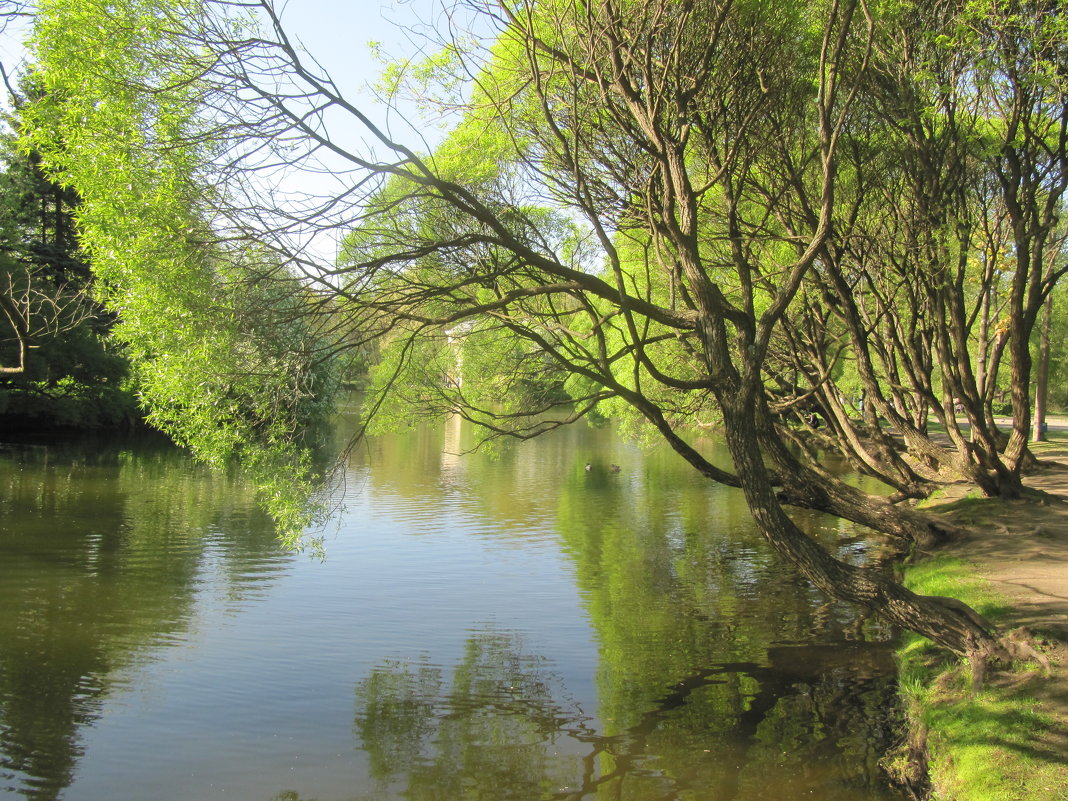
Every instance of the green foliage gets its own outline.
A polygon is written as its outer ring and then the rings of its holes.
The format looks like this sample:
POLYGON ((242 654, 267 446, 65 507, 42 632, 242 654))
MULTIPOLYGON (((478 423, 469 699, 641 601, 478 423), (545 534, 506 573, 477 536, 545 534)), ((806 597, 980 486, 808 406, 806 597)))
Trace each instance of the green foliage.
POLYGON ((10 421, 20 426, 90 428, 122 424, 139 418, 140 414, 128 372, 128 363, 109 342, 84 324, 30 351, 25 374, 7 379, 0 387, 0 421, 10 421))
POLYGON ((33 40, 37 58, 33 73, 45 93, 26 110, 28 146, 38 149, 50 174, 79 193, 78 228, 96 276, 99 297, 120 320, 113 331, 133 362, 141 399, 151 422, 216 467, 237 458, 260 485, 261 497, 293 545, 315 514, 308 502, 317 477, 305 432, 328 408, 337 383, 323 349, 330 346, 314 332, 314 298, 269 255, 247 246, 219 244, 212 233, 213 188, 201 168, 210 161, 213 144, 198 137, 207 89, 200 79, 209 56, 194 42, 169 36, 180 19, 195 25, 205 9, 195 1, 116 3, 52 1, 41 4, 33 40))
MULTIPOLYGON (((118 347, 107 338, 111 319, 87 297, 91 284, 88 265, 74 235, 73 211, 79 201, 75 193, 47 180, 37 165, 35 155, 19 151, 15 135, 0 133, 0 289, 26 318, 28 346, 21 372, 0 375, 0 424, 42 427, 57 426, 88 428, 126 423, 140 416, 127 379, 128 366, 118 347)), ((0 364, 19 367, 17 333, 8 319, 0 340, 0 364)))
POLYGON ((381 74, 374 83, 374 89, 390 103, 402 96, 414 102, 416 108, 426 116, 432 118, 435 113, 463 102, 463 94, 467 80, 463 62, 465 50, 475 49, 475 43, 468 39, 458 39, 443 46, 434 52, 414 58, 406 57, 390 59, 379 42, 368 42, 368 47, 372 55, 383 67, 381 74))
POLYGON ((569 395, 564 391, 566 373, 543 352, 502 328, 485 322, 478 324, 462 324, 437 336, 424 332, 395 338, 383 349, 381 359, 371 370, 371 383, 365 407, 371 433, 402 430, 422 421, 439 421, 456 411, 483 425, 484 439, 503 434, 526 436, 541 430, 550 411, 586 397, 580 392, 569 395))
POLYGON ((370 372, 370 383, 366 406, 370 433, 401 430, 422 421, 441 420, 451 409, 447 385, 448 375, 456 373, 455 356, 446 339, 421 336, 416 340, 405 337, 395 339, 382 348, 379 359, 370 372))
MULTIPOLYGON (((1048 387, 1048 403, 1051 410, 1058 412, 1068 412, 1068 288, 1062 283, 1053 288, 1053 301, 1050 336, 1050 347, 1048 387)), ((1038 334, 1036 330, 1032 344, 1037 357, 1038 334)))
MULTIPOLYGON (((288 458, 305 487, 301 434, 334 384, 324 353, 342 345, 378 359, 372 382, 376 426, 399 425, 458 409, 496 434, 532 435, 589 413, 650 420, 660 428, 720 419, 718 406, 738 405, 739 432, 755 438, 754 410, 785 422, 800 402, 816 406, 862 386, 901 433, 970 379, 968 359, 978 291, 968 290, 980 268, 965 234, 998 215, 988 203, 998 153, 1047 141, 1050 129, 1032 125, 1023 142, 996 112, 1011 69, 1051 60, 1060 42, 1054 23, 1013 21, 1016 5, 961 10, 914 3, 737 2, 507 3, 487 16, 490 43, 469 53, 466 38, 388 67, 379 89, 390 98, 407 91, 434 108, 455 107, 461 120, 431 155, 422 156, 380 134, 373 159, 346 150, 348 133, 331 138, 327 122, 348 112, 354 125, 368 118, 333 94, 337 87, 292 51, 263 6, 195 0, 46 0, 34 35, 42 97, 29 108, 30 136, 48 168, 83 197, 78 223, 120 338, 133 359, 151 419, 212 464, 240 456, 269 483, 288 458), (359 178, 298 225, 332 234, 351 223, 336 266, 300 281, 287 272, 287 259, 246 241, 261 237, 280 249, 304 247, 272 199, 233 196, 273 174, 329 149, 359 178), (326 306, 337 315, 338 342, 319 333, 326 306), (961 185, 942 186, 943 165, 961 165, 961 185), (996 65, 976 54, 996 42, 996 65), (956 322, 953 342, 933 339, 956 322), (215 240, 230 225, 229 245, 215 240)), ((886 458, 885 479, 915 494, 925 476, 886 458)), ((832 434, 857 456, 864 446, 844 415, 832 434)), ((1032 105, 1049 113, 1050 76, 1018 84, 1041 95, 1032 105)), ((982 353, 1005 345, 986 336, 982 353)), ((998 460, 993 445, 975 459, 998 460)), ((858 459, 879 475, 878 459, 858 459)))

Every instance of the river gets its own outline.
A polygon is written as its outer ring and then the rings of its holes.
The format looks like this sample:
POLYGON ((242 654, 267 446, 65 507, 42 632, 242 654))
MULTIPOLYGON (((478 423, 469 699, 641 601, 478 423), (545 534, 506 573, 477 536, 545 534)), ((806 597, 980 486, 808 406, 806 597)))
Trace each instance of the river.
MULTIPOLYGON (((12 797, 74 801, 247 801, 425 801, 579 799, 719 801, 810 797, 827 801, 880 801, 899 798, 885 783, 877 764, 893 733, 889 713, 894 691, 890 630, 843 604, 827 602, 755 536, 740 493, 707 483, 665 448, 639 448, 606 429, 574 426, 494 454, 466 454, 473 433, 454 419, 443 426, 370 439, 352 452, 332 495, 334 514, 322 530, 324 558, 284 551, 240 474, 213 474, 158 438, 115 436, 5 442, 0 450, 0 789, 12 797)), ((804 513, 802 522, 840 556, 860 564, 880 558, 879 548, 839 522, 804 513)), ((713 439, 697 446, 722 459, 713 439)))

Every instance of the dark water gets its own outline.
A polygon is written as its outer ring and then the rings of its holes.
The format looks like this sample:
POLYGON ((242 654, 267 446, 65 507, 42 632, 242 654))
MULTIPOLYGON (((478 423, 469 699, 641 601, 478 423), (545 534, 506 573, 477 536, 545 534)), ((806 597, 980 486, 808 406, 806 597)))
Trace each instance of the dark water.
MULTIPOLYGON (((353 455, 336 498, 345 505, 325 531, 326 561, 283 552, 241 477, 211 474, 160 442, 117 439, 0 447, 0 792, 29 799, 260 799, 264 801, 613 799, 617 801, 764 799, 892 799, 876 765, 889 734, 886 709, 893 690, 886 630, 842 604, 828 604, 754 537, 741 496, 703 481, 670 452, 639 450, 606 431, 575 428, 488 457, 456 455, 470 440, 455 420, 441 429, 373 440, 353 455)), ((859 563, 875 558, 873 547, 848 530, 811 516, 806 523, 837 552, 859 563)))

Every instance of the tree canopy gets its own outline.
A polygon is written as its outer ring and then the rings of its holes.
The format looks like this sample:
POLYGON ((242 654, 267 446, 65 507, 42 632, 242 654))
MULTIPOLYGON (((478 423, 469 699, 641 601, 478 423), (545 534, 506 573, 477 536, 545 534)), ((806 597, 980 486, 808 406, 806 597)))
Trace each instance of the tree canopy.
MULTIPOLYGON (((92 274, 77 241, 73 215, 79 199, 74 191, 49 180, 40 169, 38 154, 21 149, 6 120, 0 135, 0 356, 0 414, 4 426, 91 426, 124 424, 136 417, 136 405, 128 388, 128 363, 106 337, 113 318, 91 299, 92 274)), ((15 94, 11 124, 18 120, 17 106, 25 102, 24 94, 15 94)))
POLYGON ((277 474, 300 454, 303 425, 328 398, 335 355, 378 353, 369 413, 461 413, 497 435, 531 436, 592 414, 627 415, 661 438, 710 479, 741 488, 762 534, 824 591, 867 606, 960 652, 992 652, 999 648, 990 625, 950 599, 925 598, 832 556, 793 523, 783 505, 823 510, 909 541, 944 533, 946 524, 905 504, 947 479, 969 480, 990 494, 1018 494, 1027 452, 1032 331, 1043 302, 1066 267, 1060 253, 1068 116, 1063 66, 1068 32, 1053 0, 948 2, 692 0, 458 0, 447 8, 471 24, 422 61, 398 64, 386 78, 387 91, 422 84, 424 103, 448 113, 455 124, 431 153, 404 144, 357 106, 287 32, 272 0, 235 4, 205 0, 49 0, 41 4, 34 40, 35 74, 45 90, 28 132, 51 174, 82 196, 78 225, 122 337, 135 355, 152 418, 211 461, 236 452, 253 465, 280 509, 293 509, 277 474), (836 447, 896 492, 890 499, 865 495, 821 468, 818 447, 836 447), (683 435, 696 420, 720 426, 734 464, 712 465, 683 435), (998 381, 1008 388, 1015 423, 1007 443, 993 422, 998 381), (327 173, 337 192, 305 189, 316 174, 327 173), (949 445, 930 435, 932 415, 949 435, 949 445), (321 235, 341 244, 322 258, 321 235))

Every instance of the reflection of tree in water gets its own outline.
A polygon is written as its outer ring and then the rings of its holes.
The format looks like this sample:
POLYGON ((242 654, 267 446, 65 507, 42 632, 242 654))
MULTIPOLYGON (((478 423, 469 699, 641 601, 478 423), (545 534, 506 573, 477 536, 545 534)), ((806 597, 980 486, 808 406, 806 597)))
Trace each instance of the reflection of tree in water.
MULTIPOLYGON (((748 512, 735 492, 719 489, 699 491, 648 481, 624 490, 614 485, 598 489, 593 499, 601 502, 599 513, 590 515, 591 488, 570 486, 561 495, 556 523, 570 554, 600 648, 599 712, 615 744, 603 760, 599 784, 614 786, 605 797, 642 799, 669 798, 681 788, 704 788, 702 798, 745 799, 813 793, 823 798, 876 798, 890 795, 877 764, 884 748, 893 670, 882 629, 870 626, 845 604, 828 604, 757 538, 748 512)), ((855 538, 834 543, 865 559, 863 546, 855 538)))
POLYGON ((590 797, 626 799, 674 798, 685 790, 695 798, 725 800, 803 797, 812 794, 828 801, 895 797, 883 784, 877 764, 884 745, 871 735, 872 721, 880 719, 894 688, 886 678, 887 656, 882 650, 858 643, 850 646, 818 648, 781 648, 771 655, 770 664, 732 663, 695 671, 672 687, 611 742, 596 783, 600 791, 590 797))
POLYGON ((379 667, 357 687, 356 734, 370 758, 372 776, 381 784, 383 792, 403 781, 405 797, 413 800, 483 798, 529 800, 551 797, 582 773, 581 753, 566 755, 559 753, 569 739, 582 741, 595 738, 581 709, 567 697, 565 688, 543 659, 525 652, 521 641, 514 635, 487 630, 469 638, 463 656, 448 682, 441 667, 424 662, 389 662, 379 667))
MULTIPOLYGON (((799 795, 846 800, 891 798, 876 763, 883 752, 893 670, 885 643, 886 629, 862 620, 845 604, 829 604, 758 539, 741 495, 700 482, 657 453, 630 454, 627 470, 619 475, 570 468, 582 449, 569 439, 558 454, 537 443, 539 472, 554 479, 546 492, 528 490, 500 522, 515 523, 527 501, 551 509, 597 639, 601 656, 597 674, 599 731, 574 705, 559 681, 546 681, 546 665, 523 653, 514 639, 479 634, 468 643, 467 659, 451 679, 439 666, 401 661, 382 666, 359 687, 357 729, 382 789, 415 801, 440 798, 611 799, 626 801, 781 798, 799 795), (473 673, 485 679, 479 694, 461 677, 473 673)), ((830 529, 820 534, 849 561, 868 562, 871 553, 863 541, 830 529)), ((507 470, 475 459, 465 465, 472 487, 495 487, 507 470)), ((514 490, 475 495, 512 501, 514 490)), ((497 510, 487 499, 480 510, 498 520, 497 510)), ((818 528, 824 521, 809 514, 804 523, 818 528)), ((524 451, 514 454, 518 473, 524 451)))
POLYGON ((872 796, 890 797, 880 763, 893 732, 888 710, 893 707, 897 684, 892 680, 890 658, 884 649, 857 644, 772 649, 770 656, 776 681, 766 681, 765 693, 777 693, 774 704, 757 724, 747 761, 738 776, 740 798, 760 797, 758 790, 773 786, 782 787, 784 798, 797 797, 817 786, 822 799, 855 798, 854 791, 870 788, 872 796))
POLYGON ((255 592, 282 564, 272 526, 256 508, 250 489, 239 480, 192 468, 186 455, 171 446, 133 440, 11 448, 0 461, 0 559, 5 576, 0 594, 0 787, 39 800, 57 798, 71 782, 81 753, 78 731, 94 722, 119 673, 151 655, 162 643, 184 639, 204 571, 219 570, 231 601, 255 592))
POLYGON ((356 736, 370 759, 372 775, 381 785, 377 797, 400 796, 412 801, 459 799, 610 799, 642 801, 653 799, 749 799, 790 797, 819 787, 822 799, 890 798, 863 780, 827 780, 827 773, 858 776, 874 775, 880 750, 867 733, 892 687, 884 680, 887 667, 885 652, 860 643, 845 646, 772 649, 771 664, 730 663, 693 671, 632 716, 631 723, 609 735, 597 731, 544 660, 527 652, 518 636, 490 630, 472 635, 450 679, 442 667, 425 662, 387 661, 357 686, 356 736), (841 759, 859 763, 839 771, 841 759))

